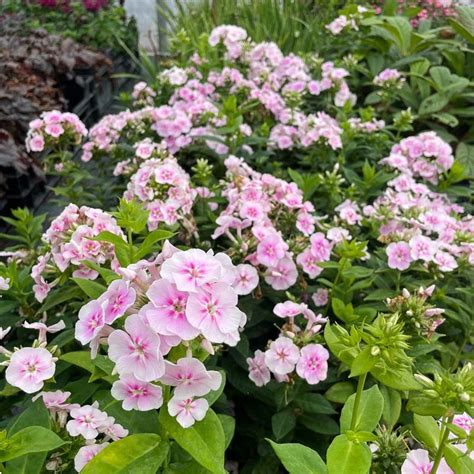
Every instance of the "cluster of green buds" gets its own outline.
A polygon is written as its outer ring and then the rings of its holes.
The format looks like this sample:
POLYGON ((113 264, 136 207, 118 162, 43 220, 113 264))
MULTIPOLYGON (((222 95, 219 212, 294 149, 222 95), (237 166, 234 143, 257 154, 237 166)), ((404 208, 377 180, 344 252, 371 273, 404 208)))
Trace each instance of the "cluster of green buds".
POLYGON ((208 160, 203 158, 198 158, 195 165, 191 168, 193 172, 193 181, 203 186, 208 186, 210 182, 213 177, 213 166, 209 164, 208 160))
POLYGON ((417 385, 413 378, 411 370, 412 360, 406 352, 410 347, 407 341, 411 338, 404 333, 404 327, 397 314, 388 316, 381 314, 370 324, 364 323, 360 327, 352 326, 349 333, 345 328, 338 325, 326 325, 325 335, 326 341, 333 353, 347 365, 351 368, 351 376, 358 376, 370 373, 378 380, 391 387, 403 390, 412 388, 417 385))
POLYGON ((376 428, 375 435, 376 433, 377 438, 370 446, 373 456, 371 471, 374 474, 396 474, 400 473, 400 469, 406 457, 408 451, 405 439, 407 433, 400 433, 396 431, 392 431, 383 426, 376 428))
POLYGON ((393 298, 388 298, 386 302, 388 309, 393 313, 398 313, 405 326, 405 332, 413 336, 421 336, 431 338, 439 326, 444 322, 444 318, 440 315, 444 314, 444 309, 438 308, 427 303, 427 300, 433 293, 436 286, 432 285, 427 288, 420 287, 417 291, 410 293, 407 289, 403 289, 402 294, 393 298))
POLYGON ((404 352, 410 348, 408 343, 409 337, 404 332, 404 324, 400 322, 397 314, 387 318, 380 314, 373 323, 364 325, 358 331, 363 348, 359 355, 356 358, 352 366, 352 373, 355 369, 354 366, 365 365, 369 365, 371 369, 377 366, 383 370, 390 368, 396 370, 411 367, 411 358, 404 352))
POLYGON ((413 131, 413 125, 414 117, 410 108, 407 109, 399 112, 394 116, 393 125, 396 130, 400 132, 413 131))
POLYGON ((461 367, 456 372, 450 373, 446 371, 435 373, 433 379, 421 374, 414 375, 418 382, 422 385, 422 389, 409 400, 408 407, 411 411, 421 415, 429 415, 437 417, 451 416, 456 413, 471 412, 474 399, 474 368, 470 362, 461 367))

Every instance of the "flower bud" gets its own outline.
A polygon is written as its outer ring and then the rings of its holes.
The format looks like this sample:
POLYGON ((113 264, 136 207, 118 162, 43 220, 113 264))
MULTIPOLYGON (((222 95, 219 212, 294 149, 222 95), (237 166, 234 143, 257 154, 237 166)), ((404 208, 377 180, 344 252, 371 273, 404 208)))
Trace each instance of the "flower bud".
POLYGON ((468 393, 464 392, 459 395, 459 398, 461 401, 466 403, 470 401, 470 395, 468 393))
POLYGON ((378 356, 380 353, 380 348, 377 346, 373 346, 372 348, 371 346, 370 352, 372 356, 378 356))
POLYGON ((408 299, 411 296, 409 291, 405 288, 403 288, 402 293, 403 296, 408 299))
POLYGON ((427 387, 432 387, 434 386, 434 382, 429 378, 426 376, 422 374, 414 374, 415 379, 424 386, 427 387))
POLYGON ((207 339, 203 339, 201 342, 200 346, 207 352, 211 355, 214 355, 215 352, 213 347, 212 345, 207 339))

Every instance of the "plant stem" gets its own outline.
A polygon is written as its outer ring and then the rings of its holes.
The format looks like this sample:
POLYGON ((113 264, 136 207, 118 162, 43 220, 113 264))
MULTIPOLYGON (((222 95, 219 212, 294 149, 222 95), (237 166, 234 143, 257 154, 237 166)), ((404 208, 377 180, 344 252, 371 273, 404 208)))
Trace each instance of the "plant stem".
POLYGON ((364 373, 359 376, 357 388, 356 397, 354 403, 351 422, 351 427, 349 428, 353 431, 354 431, 356 427, 358 411, 366 379, 368 373, 364 373))
POLYGON ((451 423, 453 416, 444 418, 443 427, 440 436, 440 443, 437 451, 435 457, 432 469, 431 470, 431 474, 436 474, 443 456, 444 451, 445 447, 449 434, 449 430, 446 424, 451 423))
POLYGON ((129 227, 128 232, 128 236, 129 254, 130 259, 133 263, 134 250, 133 249, 133 234, 131 229, 129 227))

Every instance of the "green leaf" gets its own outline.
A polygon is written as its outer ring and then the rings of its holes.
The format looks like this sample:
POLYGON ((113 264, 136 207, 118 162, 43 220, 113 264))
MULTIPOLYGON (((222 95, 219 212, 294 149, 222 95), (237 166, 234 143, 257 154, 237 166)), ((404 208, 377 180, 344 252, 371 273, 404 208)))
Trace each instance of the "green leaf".
POLYGON ((158 433, 159 431, 158 417, 155 416, 155 412, 143 412, 135 410, 127 411, 122 408, 122 402, 114 399, 109 390, 101 390, 94 395, 94 400, 98 401, 100 405, 100 409, 106 412, 109 416, 113 416, 117 422, 123 425, 129 430, 130 434, 143 433, 158 433))
POLYGON ((344 322, 349 323, 358 318, 354 314, 353 305, 350 303, 346 305, 344 302, 337 298, 332 298, 331 303, 334 314, 338 317, 344 322))
POLYGON ((439 93, 436 93, 423 100, 418 111, 418 114, 423 116, 426 115, 430 115, 436 112, 440 111, 448 104, 449 100, 448 98, 439 93))
MULTIPOLYGON (((11 436, 24 428, 34 426, 39 426, 50 429, 50 416, 42 400, 38 400, 31 404, 7 427, 9 436, 11 436)), ((47 456, 47 452, 29 454, 15 459, 6 464, 8 473, 20 474, 36 474, 40 473, 47 456)))
POLYGON ((47 311, 53 308, 70 300, 73 300, 77 297, 82 297, 81 291, 76 287, 65 289, 62 288, 53 290, 48 296, 44 304, 40 308, 37 313, 42 314, 47 311))
POLYGON ((298 407, 302 410, 307 413, 314 414, 327 414, 329 415, 337 413, 327 399, 320 394, 316 393, 305 393, 298 396, 294 403, 298 407))
POLYGON ((122 278, 117 273, 110 269, 106 268, 105 268, 94 262, 84 260, 84 261, 80 262, 82 263, 86 266, 98 272, 99 273, 106 283, 108 285, 113 281, 117 279, 122 278))
POLYGON ((357 354, 357 349, 349 349, 342 341, 341 335, 342 335, 344 330, 339 326, 335 324, 326 323, 324 333, 325 340, 331 352, 339 359, 343 362, 350 367, 354 359, 357 354))
POLYGON ((419 390, 421 385, 417 382, 412 373, 410 369, 403 368, 395 370, 388 370, 384 368, 374 367, 371 372, 371 373, 377 380, 390 387, 399 390, 403 391, 408 390, 419 390))
POLYGON ((309 415, 305 415, 299 416, 297 420, 299 424, 316 433, 331 435, 335 435, 339 434, 339 426, 335 420, 330 417, 326 415, 309 415))
POLYGON ((169 444, 165 443, 160 444, 160 436, 153 434, 134 434, 118 441, 112 443, 97 454, 85 467, 80 473, 85 474, 155 474, 168 455, 169 444))
POLYGON ((456 17, 450 18, 448 20, 453 29, 465 39, 470 42, 474 44, 474 12, 472 7, 466 6, 460 6, 456 8, 457 13, 456 17))
POLYGON ((341 404, 346 402, 347 400, 355 391, 354 385, 350 382, 338 382, 330 387, 325 394, 326 399, 334 403, 339 403, 341 404))
POLYGON ((204 419, 195 423, 194 425, 188 428, 181 427, 174 417, 171 417, 166 409, 161 409, 159 415, 159 420, 163 427, 168 431, 175 441, 195 459, 200 464, 211 472, 219 474, 225 474, 224 465, 225 438, 223 428, 217 416, 212 409, 209 409, 204 419))
POLYGON ((221 422, 224 431, 225 441, 225 449, 227 449, 230 444, 232 440, 234 435, 236 422, 235 423, 235 418, 231 416, 222 414, 218 414, 219 421, 221 422))
POLYGON ((110 360, 105 355, 97 355, 95 359, 91 359, 90 351, 74 351, 60 355, 60 359, 73 365, 80 367, 93 374, 91 382, 100 378, 112 383, 116 380, 116 376, 110 376, 109 371, 111 364, 110 360))
POLYGON ((266 439, 271 445, 276 454, 289 474, 327 474, 327 469, 323 461, 317 452, 301 444, 295 443, 278 444, 269 439, 266 439))
POLYGON ((351 368, 350 377, 354 377, 363 374, 365 374, 371 371, 379 359, 379 358, 371 354, 371 347, 367 346, 357 355, 352 363, 351 368))
POLYGON ((370 432, 364 431, 359 431, 355 432, 350 430, 345 433, 348 438, 350 441, 363 442, 373 442, 377 440, 377 436, 374 434, 370 432))
POLYGON ((146 227, 149 213, 143 206, 143 205, 134 199, 130 201, 122 198, 119 203, 117 211, 113 212, 113 214, 116 219, 119 226, 138 234, 146 227))
POLYGON ((22 456, 27 454, 34 453, 45 452, 56 449, 67 443, 64 441, 52 431, 46 428, 39 426, 29 426, 17 432, 7 439, 5 448, 2 443, 0 446, 0 462, 5 462, 22 456))
MULTIPOLYGON (((363 390, 357 414, 357 417, 354 429, 356 431, 365 431, 372 432, 376 427, 382 415, 384 403, 383 397, 377 385, 373 385, 370 389, 363 390)), ((342 410, 340 424, 342 433, 350 429, 351 425, 352 415, 356 394, 354 394, 349 397, 342 410)))
POLYGON ((139 260, 141 259, 154 250, 154 246, 158 241, 169 239, 175 235, 173 232, 165 230, 160 229, 156 229, 147 235, 147 236, 143 242, 140 246, 138 250, 134 255, 134 260, 139 260))
POLYGON ((367 474, 370 470, 372 455, 370 450, 366 444, 348 440, 346 435, 343 434, 336 437, 328 448, 327 455, 327 460, 328 474, 367 474))
POLYGON ((431 416, 440 417, 444 416, 448 412, 448 408, 441 399, 429 399, 423 396, 424 395, 418 396, 415 395, 410 398, 407 404, 407 409, 419 415, 424 416, 431 416))
POLYGON ((126 267, 131 263, 130 258, 130 248, 128 243, 123 240, 123 238, 109 231, 101 231, 97 236, 93 238, 93 240, 110 243, 114 245, 115 253, 122 267, 126 267))
POLYGON ((382 385, 379 388, 381 392, 384 399, 383 412, 383 419, 386 424, 389 428, 393 428, 397 422, 400 416, 401 410, 401 397, 398 391, 382 385))
POLYGON ((96 299, 100 297, 106 290, 105 286, 99 283, 94 281, 81 278, 71 278, 83 291, 89 298, 96 299))
POLYGON ((295 428, 296 424, 296 418, 291 408, 289 406, 283 410, 273 415, 271 419, 272 431, 277 441, 281 440, 283 438, 291 431, 295 428))
POLYGON ((436 423, 435 419, 429 416, 423 416, 414 414, 414 425, 416 434, 418 439, 423 442, 423 445, 430 449, 435 450, 438 448, 440 434, 437 422, 436 423))
POLYGON ((448 444, 445 449, 444 456, 448 464, 451 468, 456 474, 472 474, 474 471, 474 461, 469 456, 457 449, 455 445, 450 445, 448 444))

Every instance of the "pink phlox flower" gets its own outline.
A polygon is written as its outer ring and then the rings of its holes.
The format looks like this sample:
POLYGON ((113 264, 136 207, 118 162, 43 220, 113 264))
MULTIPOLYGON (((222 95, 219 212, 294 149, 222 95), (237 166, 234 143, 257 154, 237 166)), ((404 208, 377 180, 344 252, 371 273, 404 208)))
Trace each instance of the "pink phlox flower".
POLYGON ((160 351, 160 339, 150 326, 148 326, 140 315, 135 314, 128 317, 125 321, 124 330, 116 330, 111 333, 108 338, 109 348, 108 353, 111 360, 116 363, 115 371, 121 376, 127 374, 133 374, 140 380, 147 382, 159 379, 163 374, 165 369, 163 357, 160 351))
POLYGON ((84 467, 101 451, 109 445, 108 441, 98 444, 92 444, 81 447, 74 458, 74 467, 77 472, 81 472, 84 467))
POLYGON ((163 403, 162 388, 148 382, 144 382, 138 379, 132 374, 127 374, 122 376, 119 380, 113 383, 111 391, 112 396, 117 400, 122 400, 122 408, 127 411, 133 410, 144 411, 148 411, 160 408, 163 403))
POLYGON ((238 329, 245 324, 246 318, 245 314, 237 308, 237 302, 238 298, 236 293, 231 286, 225 283, 216 283, 206 291, 202 291, 190 294, 186 308, 186 313, 188 320, 194 327, 198 328, 201 332, 210 342, 219 343, 225 342, 227 335, 238 333, 238 329))
MULTIPOLYGON (((433 466, 433 462, 429 460, 429 455, 428 451, 421 449, 417 449, 409 452, 406 459, 401 467, 401 474, 430 474, 433 466)), ((447 464, 443 457, 436 473, 443 474, 454 474, 447 464)))
POLYGON ((211 391, 217 390, 220 386, 222 382, 222 375, 217 371, 212 370, 208 371, 202 362, 197 359, 190 357, 186 357, 178 360, 176 364, 166 361, 165 364, 166 368, 165 373, 159 380, 164 384, 176 387, 174 391, 174 396, 178 398, 183 399, 205 395, 211 391))
POLYGON ((83 345, 88 343, 98 336, 105 324, 104 306, 106 302, 101 303, 96 300, 92 300, 80 309, 75 327, 75 338, 83 345))
POLYGON ((297 346, 296 346, 289 337, 280 336, 277 340, 272 342, 269 349, 265 353, 265 363, 272 373, 283 375, 287 374, 293 371, 297 362, 298 362, 300 356, 300 352, 297 346))
POLYGON ((282 318, 287 318, 285 317, 293 318, 298 315, 303 313, 307 309, 307 305, 303 303, 296 303, 292 301, 286 301, 282 303, 279 303, 274 307, 273 312, 276 315, 282 318))
POLYGON ((28 347, 17 350, 13 353, 11 357, 5 373, 6 381, 11 385, 19 388, 27 393, 33 393, 41 389, 44 385, 44 381, 50 379, 55 374, 55 360, 49 351, 43 348, 32 348, 28 347))
POLYGON ((46 333, 55 333, 63 330, 66 326, 63 320, 59 321, 59 322, 49 326, 42 322, 36 322, 30 323, 25 321, 22 326, 28 329, 33 329, 39 331, 38 339, 39 343, 46 342, 46 333))
POLYGON ((110 324, 120 317, 124 315, 127 310, 135 303, 136 297, 136 290, 130 286, 130 282, 122 280, 114 280, 107 289, 101 296, 98 301, 100 303, 104 303, 104 315, 105 323, 110 324))
POLYGON ((295 264, 291 258, 287 256, 285 258, 281 259, 275 267, 269 267, 265 273, 265 280, 273 289, 278 290, 285 290, 289 288, 297 282, 298 272, 295 264))
POLYGON ((327 361, 329 358, 329 353, 321 344, 309 344, 300 349, 300 357, 296 366, 296 371, 299 376, 304 379, 310 384, 316 384, 326 379, 328 367, 327 361))
POLYGON ((177 422, 184 428, 187 428, 191 426, 197 421, 202 420, 205 416, 209 407, 207 400, 199 398, 197 399, 190 398, 182 400, 174 396, 168 403, 168 412, 171 416, 176 417, 177 422))
POLYGON ((97 437, 100 429, 104 424, 109 416, 104 412, 98 409, 98 403, 95 402, 91 405, 85 405, 81 407, 72 409, 70 413, 71 420, 66 424, 66 428, 69 434, 74 437, 81 435, 87 440, 91 440, 97 437))
POLYGON ((249 379, 253 381, 257 387, 261 387, 265 385, 269 382, 271 378, 271 374, 265 363, 265 354, 260 350, 256 350, 253 358, 250 357, 246 359, 248 365, 249 371, 249 379))
POLYGON ((259 278, 258 273, 254 266, 247 264, 239 264, 236 268, 236 274, 232 286, 238 295, 247 295, 251 293, 257 286, 259 282, 259 278))
POLYGON ((175 335, 185 340, 192 340, 199 334, 199 330, 190 324, 186 316, 186 306, 188 298, 188 293, 180 291, 176 288, 176 285, 164 279, 160 279, 153 282, 146 293, 152 304, 145 305, 139 312, 144 315, 149 324, 158 334, 171 336, 175 335))
POLYGON ((199 249, 190 249, 190 250, 178 252, 174 254, 162 264, 160 272, 163 278, 175 284, 179 291, 197 292, 199 288, 208 283, 218 282, 222 275, 222 266, 216 259, 199 249))

